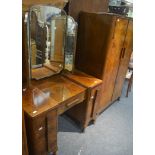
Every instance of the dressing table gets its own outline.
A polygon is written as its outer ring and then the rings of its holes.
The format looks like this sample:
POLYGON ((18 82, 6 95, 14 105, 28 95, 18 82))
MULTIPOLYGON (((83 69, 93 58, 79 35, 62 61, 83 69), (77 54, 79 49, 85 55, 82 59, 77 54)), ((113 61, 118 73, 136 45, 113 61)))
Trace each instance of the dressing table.
POLYGON ((47 5, 36 5, 31 7, 29 11, 24 14, 24 24, 27 37, 26 41, 27 45, 27 49, 28 65, 28 81, 26 85, 24 83, 22 94, 22 101, 27 139, 28 151, 30 155, 39 155, 56 154, 58 149, 57 144, 57 132, 58 116, 66 112, 66 114, 80 123, 83 130, 87 127, 90 121, 96 121, 96 107, 99 97, 99 92, 102 81, 79 71, 75 70, 74 66, 74 62, 76 39, 76 34, 77 26, 72 17, 66 15, 66 13, 61 9, 47 5))
POLYGON ((50 77, 50 78, 37 81, 33 81, 31 87, 23 93, 23 107, 25 114, 25 121, 26 125, 28 142, 28 146, 30 154, 37 155, 43 155, 47 153, 48 152, 53 152, 53 153, 57 151, 57 126, 58 116, 77 104, 84 101, 85 97, 85 93, 86 89, 83 87, 69 80, 61 75, 56 75, 52 77, 50 77))

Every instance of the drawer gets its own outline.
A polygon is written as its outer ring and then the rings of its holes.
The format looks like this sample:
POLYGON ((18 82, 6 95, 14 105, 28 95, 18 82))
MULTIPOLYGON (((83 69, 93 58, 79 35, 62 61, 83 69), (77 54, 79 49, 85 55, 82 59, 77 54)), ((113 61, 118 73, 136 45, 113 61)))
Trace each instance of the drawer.
POLYGON ((56 152, 58 148, 57 147, 57 141, 52 141, 54 142, 49 143, 47 147, 47 143, 46 145, 45 141, 37 141, 39 142, 34 145, 34 150, 33 155, 47 155, 48 151, 49 153, 52 152, 56 152), (49 146, 48 150, 47 148, 49 146))
POLYGON ((33 149, 33 155, 47 155, 47 149, 46 142, 44 141, 38 141, 34 144, 33 149))
POLYGON ((88 100, 88 117, 91 118, 93 117, 94 105, 95 103, 97 90, 95 89, 94 89, 90 91, 90 96, 88 100))
POLYGON ((46 139, 46 129, 41 127, 43 129, 35 131, 33 135, 33 139, 36 141, 44 141, 45 140, 46 141, 45 137, 46 139))
POLYGON ((40 130, 45 129, 46 121, 46 117, 47 116, 43 115, 38 117, 34 119, 33 118, 32 124, 33 122, 33 130, 36 131, 42 131, 40 130))
POLYGON ((41 116, 40 116, 32 120, 32 131, 30 131, 34 134, 32 135, 35 141, 39 141, 37 140, 41 141, 41 139, 44 139, 46 134, 46 119, 45 115, 41 116))
POLYGON ((49 112, 44 115, 38 117, 32 120, 31 125, 32 123, 31 137, 30 135, 31 142, 30 146, 33 153, 33 155, 42 155, 46 154, 48 152, 56 151, 57 147, 57 111, 55 110, 49 112))
POLYGON ((47 115, 47 125, 48 129, 51 129, 56 130, 57 128, 57 111, 55 110, 56 111, 49 112, 47 115))
POLYGON ((46 127, 47 128, 55 130, 57 129, 57 111, 55 110, 50 112, 49 112, 45 115, 43 115, 34 119, 32 123, 33 123, 33 131, 38 134, 40 133, 44 133, 46 131, 46 127))
POLYGON ((58 118, 57 115, 57 111, 51 111, 53 112, 49 112, 47 115, 47 142, 48 152, 55 152, 57 149, 57 121, 58 123, 57 118, 58 118))
POLYGON ((89 90, 89 94, 90 94, 88 98, 88 112, 87 116, 91 121, 91 119, 95 119, 96 109, 96 107, 98 103, 98 98, 100 86, 99 86, 97 87, 96 87, 92 89, 89 90))
POLYGON ((57 141, 54 141, 48 144, 49 147, 48 152, 56 152, 58 149, 57 145, 57 141))
POLYGON ((58 108, 58 113, 59 115, 63 113, 67 110, 79 103, 81 103, 85 98, 85 93, 81 93, 83 94, 78 95, 71 99, 67 101, 61 106, 58 108))

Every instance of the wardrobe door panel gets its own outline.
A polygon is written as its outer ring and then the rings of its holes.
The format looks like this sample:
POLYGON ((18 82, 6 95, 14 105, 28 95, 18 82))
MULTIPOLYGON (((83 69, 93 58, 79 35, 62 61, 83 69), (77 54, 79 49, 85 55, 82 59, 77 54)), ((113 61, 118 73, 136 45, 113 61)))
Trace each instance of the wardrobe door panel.
MULTIPOLYGON (((129 20, 117 17, 116 16, 115 26, 113 31, 114 31, 112 40, 110 40, 111 46, 108 48, 107 53, 105 60, 105 64, 103 70, 103 75, 102 80, 103 78, 103 84, 101 92, 101 98, 99 106, 99 112, 100 112, 106 108, 110 103, 111 105, 111 99, 113 94, 115 83, 116 78, 119 66, 121 50, 122 49, 125 38, 126 31, 127 29, 128 21, 129 20)), ((104 32, 104 27, 103 30, 104 32)), ((104 50, 103 52, 105 52, 104 50)))
POLYGON ((132 51, 133 37, 133 22, 131 21, 130 20, 128 26, 126 36, 124 43, 122 54, 120 60, 119 69, 117 74, 116 83, 115 81, 115 86, 113 94, 112 101, 115 101, 116 100, 121 96, 123 85, 125 78, 129 63, 132 51))
POLYGON ((96 77, 102 80, 103 68, 106 60, 105 59, 107 52, 108 48, 111 46, 111 42, 110 42, 113 36, 113 31, 115 26, 114 17, 106 14, 104 14, 88 13, 82 12, 80 15, 80 20, 78 32, 77 45, 76 55, 75 62, 75 67, 80 70, 86 73, 96 77))

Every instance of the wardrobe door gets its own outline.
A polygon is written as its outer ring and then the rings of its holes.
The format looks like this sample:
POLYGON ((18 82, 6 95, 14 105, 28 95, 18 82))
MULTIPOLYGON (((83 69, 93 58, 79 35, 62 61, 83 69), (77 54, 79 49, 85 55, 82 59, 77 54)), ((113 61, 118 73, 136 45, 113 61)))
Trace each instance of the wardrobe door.
MULTIPOLYGON (((102 80, 103 78, 103 84, 101 92, 101 97, 99 107, 100 112, 105 109, 105 108, 111 104, 111 100, 113 93, 118 70, 120 61, 120 57, 121 51, 125 38, 126 31, 128 23, 128 20, 123 18, 116 17, 115 22, 115 26, 113 32, 114 30, 113 38, 108 42, 110 42, 110 46, 107 50, 107 54, 105 60, 105 64, 103 70, 103 75, 102 80)), ((105 52, 104 50, 103 52, 105 52)), ((104 29, 103 30, 104 32, 104 29)))
POLYGON ((88 74, 96 77, 102 80, 103 68, 106 60, 105 59, 107 52, 107 51, 111 45, 111 42, 113 35, 115 25, 115 21, 114 17, 109 15, 105 14, 87 13, 83 12, 80 15, 80 19, 78 32, 77 43, 76 53, 75 62, 75 67, 80 70, 88 74))
POLYGON ((115 85, 114 91, 113 94, 112 101, 114 101, 120 97, 121 95, 123 85, 125 78, 126 73, 128 68, 129 63, 132 51, 133 43, 133 23, 131 19, 128 24, 127 32, 126 33, 126 37, 124 43, 124 45, 122 49, 122 53, 121 54, 119 67, 116 80, 115 85))

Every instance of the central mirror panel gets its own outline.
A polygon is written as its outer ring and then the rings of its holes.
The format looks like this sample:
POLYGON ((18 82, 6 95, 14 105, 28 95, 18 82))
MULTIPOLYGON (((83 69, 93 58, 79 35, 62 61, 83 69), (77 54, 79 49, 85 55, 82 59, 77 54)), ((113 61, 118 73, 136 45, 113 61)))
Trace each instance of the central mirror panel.
POLYGON ((67 18, 66 13, 62 10, 58 8, 50 6, 38 5, 31 7, 30 11, 29 22, 29 48, 31 72, 31 78, 33 79, 37 79, 37 80, 54 75, 59 73, 63 70, 65 62, 64 50, 65 48, 66 32, 67 18))

